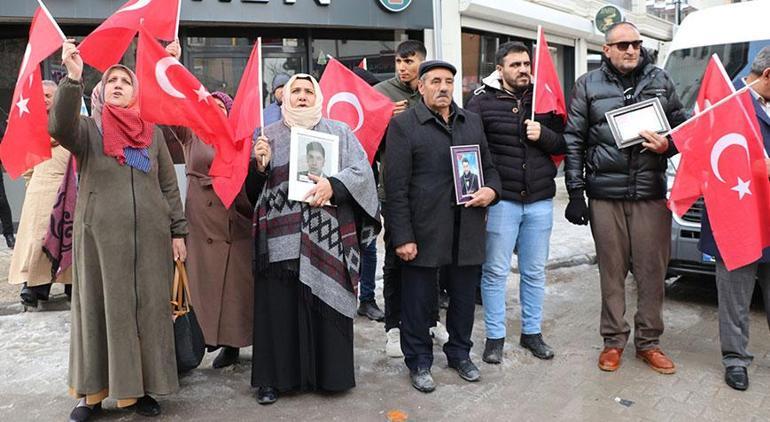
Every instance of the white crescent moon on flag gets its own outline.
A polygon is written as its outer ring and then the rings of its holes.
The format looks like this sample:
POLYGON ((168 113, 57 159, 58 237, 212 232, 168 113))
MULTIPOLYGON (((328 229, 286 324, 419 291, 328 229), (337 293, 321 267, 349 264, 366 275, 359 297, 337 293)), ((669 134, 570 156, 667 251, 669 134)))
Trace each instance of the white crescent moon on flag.
POLYGON ((746 152, 747 162, 750 158, 747 141, 745 137, 737 133, 730 133, 720 138, 714 145, 712 149, 710 158, 711 162, 712 171, 719 181, 725 183, 725 181, 722 177, 719 170, 719 159, 726 148, 734 145, 743 148, 746 152))
POLYGON ((353 130, 354 133, 358 131, 362 126, 364 122, 364 114, 362 106, 359 100, 355 95, 350 92, 339 92, 333 96, 329 101, 326 108, 327 116, 331 116, 331 110, 334 105, 341 102, 345 102, 350 104, 354 107, 356 111, 358 116, 358 120, 357 124, 353 130))
POLYGON ((131 5, 130 5, 118 10, 116 13, 131 11, 137 10, 145 7, 153 0, 138 0, 137 2, 131 5))
POLYGON ((155 77, 161 89, 171 96, 182 99, 186 98, 184 94, 177 90, 170 82, 166 73, 168 68, 175 65, 182 66, 174 57, 165 57, 158 61, 155 67, 155 77))

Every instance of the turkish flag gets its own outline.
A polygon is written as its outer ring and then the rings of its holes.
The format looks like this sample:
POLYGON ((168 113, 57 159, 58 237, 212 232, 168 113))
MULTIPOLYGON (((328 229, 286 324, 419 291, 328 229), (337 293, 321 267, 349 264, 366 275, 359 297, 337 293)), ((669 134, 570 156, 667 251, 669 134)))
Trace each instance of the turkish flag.
POLYGON ((697 183, 705 201, 717 246, 728 270, 732 270, 754 262, 761 257, 763 248, 770 245, 770 185, 766 169, 763 142, 759 133, 751 97, 748 92, 742 91, 676 128, 671 135, 684 160, 678 169, 677 178, 684 177, 671 193, 671 201, 678 201, 682 197, 680 190, 690 195, 696 188, 690 184, 697 183))
POLYGON ((230 166, 236 155, 232 129, 226 117, 218 107, 205 87, 178 61, 167 53, 163 47, 143 28, 141 28, 137 53, 137 76, 139 80, 139 98, 140 116, 147 121, 159 124, 185 126, 194 131, 200 139, 214 147, 220 159, 211 166, 210 175, 231 176, 230 166))
POLYGON ((338 61, 332 58, 329 61, 319 84, 324 95, 323 114, 326 118, 342 121, 349 125, 367 153, 368 159, 371 164, 390 120, 394 107, 390 99, 377 91, 362 79, 338 61))
MULTIPOLYGON (((535 113, 543 114, 553 112, 562 117, 565 123, 567 119, 565 96, 564 96, 559 78, 551 57, 546 39, 541 26, 538 26, 538 39, 536 51, 535 65, 535 69, 533 73, 533 82, 534 86, 533 95, 533 121, 535 113)), ((550 157, 557 167, 564 160, 564 155, 554 155, 550 157)))
POLYGON ((47 130, 48 118, 44 100, 40 62, 61 48, 65 38, 62 32, 45 7, 40 3, 41 7, 36 10, 32 20, 28 41, 13 94, 7 129, 0 145, 0 159, 11 177, 16 178, 29 169, 51 157, 50 137, 47 130))
POLYGON ((357 66, 358 67, 364 70, 368 70, 367 58, 363 58, 359 63, 357 66))
POLYGON ((154 37, 168 41, 173 41, 176 37, 180 7, 180 0, 129 0, 82 41, 78 48, 81 56, 86 63, 103 72, 113 65, 119 63, 122 57, 142 24, 154 37))
MULTIPOLYGON (((235 135, 235 158, 231 164, 232 171, 230 176, 214 176, 212 182, 213 188, 225 207, 229 208, 235 198, 240 192, 247 175, 252 143, 251 139, 256 128, 262 126, 261 112, 263 108, 262 99, 261 54, 261 38, 258 38, 245 69, 228 119, 235 135)), ((221 159, 218 154, 214 158, 217 167, 226 165, 226 163, 220 163, 221 159)))
MULTIPOLYGON (((709 61, 704 73, 694 109, 696 114, 734 93, 735 90, 718 56, 714 54, 709 61)), ((668 205, 673 212, 681 217, 688 211, 701 195, 700 180, 696 175, 685 172, 676 175, 668 205)), ((682 155, 679 159, 679 167, 685 166, 686 158, 682 155)))

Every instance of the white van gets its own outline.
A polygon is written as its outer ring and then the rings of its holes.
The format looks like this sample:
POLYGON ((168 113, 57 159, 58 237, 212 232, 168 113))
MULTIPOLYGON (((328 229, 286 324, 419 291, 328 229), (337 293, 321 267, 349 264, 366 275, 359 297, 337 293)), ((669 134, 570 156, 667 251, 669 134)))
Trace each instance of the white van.
MULTIPOLYGON (((704 71, 712 54, 718 54, 730 78, 735 82, 749 74, 751 63, 758 52, 770 43, 770 0, 757 0, 749 2, 717 6, 694 12, 686 17, 676 32, 663 66, 673 79, 677 93, 686 108, 692 109, 696 100, 704 71)), ((700 224, 704 201, 700 198, 693 207, 681 218, 674 216, 672 227, 672 249, 668 272, 669 276, 688 274, 714 274, 714 257, 702 254, 697 248, 700 235, 700 224)), ((669 164, 669 191, 672 184, 679 156, 675 156, 669 164)))

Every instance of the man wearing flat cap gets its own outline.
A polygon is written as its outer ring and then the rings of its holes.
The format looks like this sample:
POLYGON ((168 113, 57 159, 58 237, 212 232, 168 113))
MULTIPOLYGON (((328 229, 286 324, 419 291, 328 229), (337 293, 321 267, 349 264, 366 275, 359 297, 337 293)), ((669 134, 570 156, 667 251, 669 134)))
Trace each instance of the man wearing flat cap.
POLYGON ((284 73, 279 73, 273 78, 271 94, 275 100, 264 109, 264 126, 266 126, 277 121, 281 120, 282 117, 281 106, 283 98, 283 86, 289 81, 290 76, 284 73))
POLYGON ((471 335, 473 327, 476 289, 480 280, 480 267, 484 260, 484 253, 486 207, 498 200, 501 189, 499 176, 493 165, 480 117, 457 106, 452 100, 456 68, 447 62, 434 60, 423 62, 420 67, 418 87, 423 100, 412 108, 394 117, 388 128, 385 166, 386 212, 392 243, 400 260, 403 280, 401 300, 401 345, 410 374, 412 385, 421 392, 431 392, 436 388, 430 370, 433 361, 432 342, 429 332, 435 300, 435 284, 439 269, 446 272, 450 299, 446 322, 450 340, 443 346, 449 365, 464 379, 472 382, 480 379, 479 370, 470 359, 471 335), (456 206, 452 161, 450 147, 458 145, 478 145, 480 149, 481 167, 485 184, 472 194, 472 201, 456 206))

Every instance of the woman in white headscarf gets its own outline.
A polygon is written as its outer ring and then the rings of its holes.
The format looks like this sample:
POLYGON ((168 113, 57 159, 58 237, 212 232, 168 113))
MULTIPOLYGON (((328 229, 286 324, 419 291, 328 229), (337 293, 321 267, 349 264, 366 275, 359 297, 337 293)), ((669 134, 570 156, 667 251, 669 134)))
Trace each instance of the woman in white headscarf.
POLYGON ((252 385, 258 389, 257 400, 261 405, 276 402, 279 393, 290 391, 345 391, 355 386, 353 359, 353 320, 356 310, 361 248, 369 244, 379 231, 378 201, 372 171, 362 146, 346 124, 320 117, 323 98, 317 82, 309 75, 299 74, 293 76, 285 86, 282 107, 282 120, 266 127, 254 148, 255 157, 250 164, 247 193, 256 201, 254 341, 252 367, 252 385), (288 200, 288 185, 291 129, 296 127, 336 135, 339 139, 339 168, 323 172, 329 177, 307 174, 316 185, 309 193, 310 203, 288 200), (335 206, 323 206, 328 201, 335 206))

